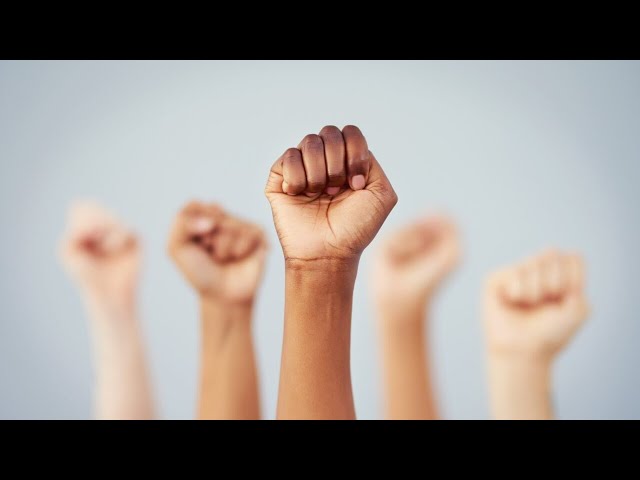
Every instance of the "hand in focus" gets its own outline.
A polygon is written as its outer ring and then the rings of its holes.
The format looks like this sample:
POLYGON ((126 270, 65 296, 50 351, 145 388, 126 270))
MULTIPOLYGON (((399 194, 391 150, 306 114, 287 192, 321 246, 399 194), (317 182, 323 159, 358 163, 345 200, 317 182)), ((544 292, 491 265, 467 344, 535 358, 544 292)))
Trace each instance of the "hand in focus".
POLYGON ((60 257, 65 268, 87 296, 89 300, 98 306, 119 310, 133 308, 140 266, 140 248, 135 235, 109 212, 96 203, 84 201, 74 204, 69 212, 67 229, 61 244, 60 257))
POLYGON ((422 310, 436 289, 457 264, 460 256, 458 237, 454 223, 446 217, 435 216, 421 219, 393 233, 384 240, 374 259, 373 286, 374 295, 380 308, 387 310, 407 309, 413 312, 422 310))
POLYGON ((180 211, 175 220, 170 236, 168 249, 171 257, 193 288, 203 297, 228 303, 242 303, 251 302, 254 298, 262 275, 267 248, 267 244, 262 231, 258 226, 241 220, 226 213, 217 205, 198 202, 191 202, 180 211))
POLYGON ((287 261, 343 260, 356 261, 361 253, 372 240, 397 201, 397 196, 377 161, 369 149, 365 138, 356 126, 346 126, 342 131, 332 126, 326 126, 317 135, 311 134, 304 137, 297 148, 290 148, 276 161, 271 170, 265 192, 271 205, 275 226, 287 261))
POLYGON ((566 345, 586 319, 589 309, 584 294, 585 275, 583 261, 580 256, 550 251, 490 275, 485 286, 484 302, 485 314, 485 326, 490 353, 524 355, 549 360, 566 345))

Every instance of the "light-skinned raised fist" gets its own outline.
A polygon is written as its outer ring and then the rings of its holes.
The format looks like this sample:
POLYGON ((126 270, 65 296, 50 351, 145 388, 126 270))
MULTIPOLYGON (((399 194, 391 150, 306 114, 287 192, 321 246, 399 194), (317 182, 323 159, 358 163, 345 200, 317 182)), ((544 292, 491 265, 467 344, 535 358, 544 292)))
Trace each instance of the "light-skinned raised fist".
POLYGON ((511 354, 531 356, 544 360, 549 360, 566 345, 588 316, 589 309, 584 292, 585 275, 584 262, 579 255, 553 251, 549 251, 491 274, 486 281, 484 297, 484 316, 489 352, 496 354, 511 354))
POLYGON ((372 283, 374 295, 379 308, 396 310, 404 308, 422 310, 436 289, 458 263, 460 254, 458 236, 454 223, 445 216, 428 216, 420 219, 394 232, 382 242, 375 255, 372 283))
POLYGON ((96 303, 101 307, 117 309, 132 309, 136 290, 140 266, 140 248, 136 236, 111 213, 96 203, 89 201, 81 201, 74 204, 69 210, 67 228, 60 245, 60 257, 64 266, 91 302, 96 303))
POLYGON ((305 136, 297 147, 287 149, 272 167, 265 190, 266 195, 271 205, 275 226, 287 261, 342 260, 357 260, 364 249, 372 240, 397 201, 397 196, 376 159, 370 151, 367 142, 359 129, 354 126, 346 126, 341 130, 333 126, 326 126, 319 133, 305 136))
POLYGON ((178 213, 171 231, 168 248, 171 257, 187 280, 200 295, 209 299, 231 303, 240 303, 251 302, 254 298, 262 275, 267 249, 267 243, 260 227, 241 220, 225 212, 218 205, 193 201, 188 204, 178 213))

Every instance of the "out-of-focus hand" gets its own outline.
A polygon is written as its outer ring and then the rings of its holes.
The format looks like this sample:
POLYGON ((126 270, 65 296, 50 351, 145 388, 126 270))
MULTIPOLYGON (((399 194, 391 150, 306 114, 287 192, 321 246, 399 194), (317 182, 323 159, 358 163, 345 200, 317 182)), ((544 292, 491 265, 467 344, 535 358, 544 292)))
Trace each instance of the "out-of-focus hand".
POLYGON ((94 305, 119 310, 133 308, 140 266, 140 252, 139 243, 135 235, 109 212, 94 202, 84 201, 73 205, 69 211, 67 230, 61 243, 60 256, 65 268, 94 305))
POLYGON ((565 346, 586 319, 589 309, 584 293, 585 274, 583 260, 579 255, 550 251, 531 258, 523 262, 491 274, 486 281, 484 299, 485 323, 489 352, 493 354, 512 354, 544 360, 549 360, 565 346))
POLYGON ((306 135, 297 148, 290 148, 276 161, 271 170, 265 191, 271 206, 275 225, 286 261, 357 261, 361 253, 372 240, 397 201, 397 197, 382 169, 369 149, 365 138, 356 126, 347 126, 341 131, 333 126, 325 126, 318 135, 306 135))
POLYGON ((190 284, 202 297, 227 303, 242 303, 251 302, 254 298, 262 275, 267 249, 267 243, 262 231, 258 226, 238 219, 224 212, 220 206, 193 201, 189 203, 178 213, 171 232, 168 248, 171 257, 190 284))
POLYGON ((421 219, 391 234, 377 251, 374 261, 373 290, 378 307, 386 311, 392 310, 407 309, 422 311, 435 290, 456 265, 460 257, 458 236, 453 221, 440 215, 421 219))

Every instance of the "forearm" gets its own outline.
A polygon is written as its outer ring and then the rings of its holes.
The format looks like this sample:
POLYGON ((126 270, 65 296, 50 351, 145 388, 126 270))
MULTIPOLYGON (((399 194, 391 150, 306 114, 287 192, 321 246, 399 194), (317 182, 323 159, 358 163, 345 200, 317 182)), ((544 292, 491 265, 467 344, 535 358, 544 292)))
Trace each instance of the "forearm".
POLYGON ((350 339, 353 290, 357 271, 357 261, 346 263, 329 261, 320 263, 287 261, 285 295, 285 321, 277 418, 282 419, 355 419, 355 415, 350 372, 350 339))
POLYGON ((203 299, 201 303, 201 336, 202 340, 198 418, 203 419, 260 419, 260 413, 257 374, 251 328, 253 304, 230 305, 223 302, 203 299))
POLYGON ((139 321, 134 308, 113 310, 90 304, 91 328, 93 339, 96 378, 95 397, 97 419, 152 419, 155 415, 150 378, 146 361, 139 321))
POLYGON ((385 400, 385 416, 389 419, 437 419, 437 409, 433 391, 429 359, 425 335, 427 302, 417 302, 413 306, 403 305, 402 309, 389 307, 379 304, 378 309, 379 317, 379 328, 382 346, 385 400))
POLYGON ((551 381, 550 362, 538 359, 489 353, 488 366, 492 416, 496 419, 553 419, 553 410, 551 400, 551 381))

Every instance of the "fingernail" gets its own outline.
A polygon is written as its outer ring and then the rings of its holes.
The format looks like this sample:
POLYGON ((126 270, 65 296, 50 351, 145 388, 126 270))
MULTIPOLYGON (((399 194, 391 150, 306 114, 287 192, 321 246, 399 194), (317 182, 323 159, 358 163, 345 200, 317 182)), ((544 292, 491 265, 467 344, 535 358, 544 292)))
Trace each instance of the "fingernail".
POLYGON ((335 195, 340 191, 340 187, 327 187, 326 192, 329 195, 335 195))
POLYGON ((288 192, 288 183, 283 181, 282 186, 282 188, 283 192, 289 195, 296 195, 293 193, 288 192))
POLYGON ((204 233, 212 229, 214 225, 214 221, 212 219, 204 217, 200 217, 193 220, 191 225, 193 230, 198 233, 204 233))
POLYGON ((352 187, 355 190, 360 190, 364 188, 365 186, 365 177, 362 175, 357 175, 353 177, 351 181, 352 187))

